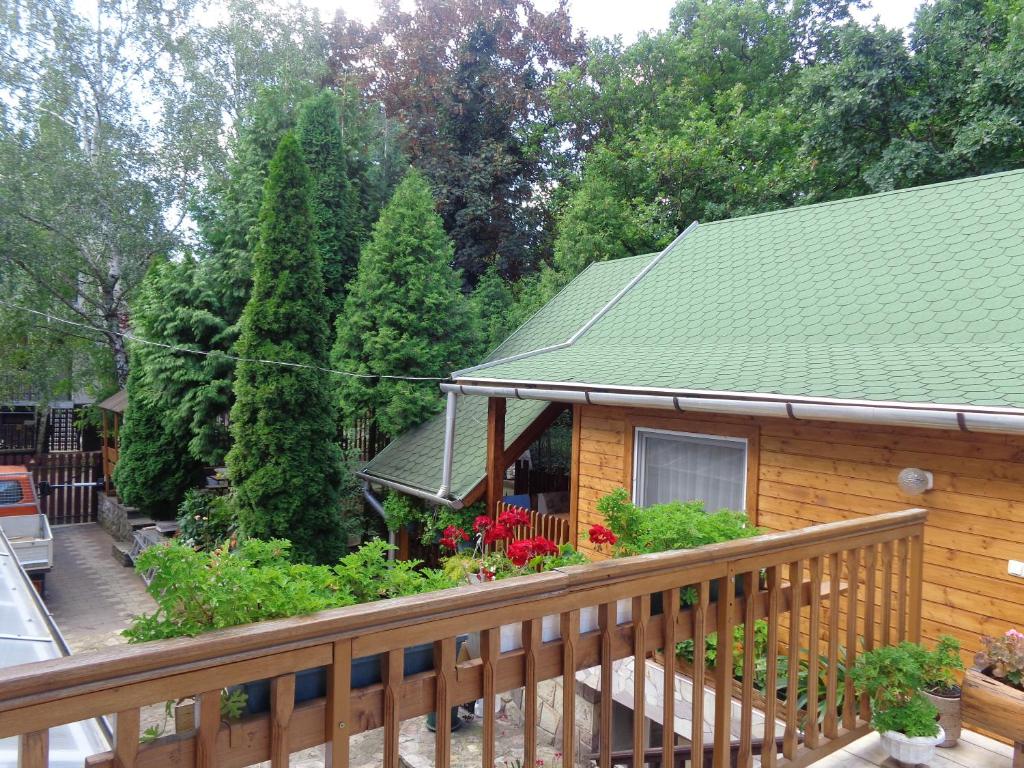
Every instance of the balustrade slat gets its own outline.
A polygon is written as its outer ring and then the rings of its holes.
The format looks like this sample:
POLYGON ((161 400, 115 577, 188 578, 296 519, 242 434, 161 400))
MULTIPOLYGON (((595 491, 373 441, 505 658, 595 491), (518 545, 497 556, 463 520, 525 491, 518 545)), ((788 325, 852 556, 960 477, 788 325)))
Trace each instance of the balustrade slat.
POLYGON ((537 652, 540 644, 542 623, 540 618, 523 622, 524 670, 525 683, 524 688, 525 707, 524 712, 525 717, 524 730, 524 766, 533 766, 537 765, 537 652))
POLYGON ((798 746, 798 702, 799 670, 801 639, 800 634, 803 570, 802 561, 798 560, 788 564, 788 574, 791 590, 791 611, 789 617, 789 632, 787 654, 787 669, 788 673, 785 715, 786 721, 783 744, 783 756, 790 760, 794 759, 798 746))
POLYGON ((772 745, 776 738, 776 724, 778 661, 779 622, 780 602, 780 566, 772 566, 767 569, 767 610, 766 673, 765 720, 763 740, 764 746, 761 757, 762 768, 772 768, 776 765, 777 751, 772 745))
POLYGON ((563 689, 562 714, 562 757, 563 765, 570 766, 575 764, 576 747, 575 740, 575 691, 576 657, 575 648, 579 633, 579 610, 573 610, 561 614, 562 662, 563 689))
POLYGON ((433 652, 436 678, 435 689, 435 767, 446 768, 450 765, 451 755, 451 703, 450 690, 454 683, 456 654, 454 638, 445 638, 434 643, 433 652))
POLYGON ((818 712, 820 657, 821 605, 821 593, 823 577, 823 563, 821 557, 815 557, 810 560, 810 591, 809 614, 808 650, 807 699, 807 715, 805 729, 805 743, 808 748, 815 749, 819 743, 819 729, 818 712))
POLYGON ((693 608, 693 620, 692 635, 694 651, 693 676, 693 689, 691 741, 694 754, 703 754, 704 744, 704 694, 706 673, 705 660, 705 650, 707 630, 707 619, 710 601, 710 583, 702 580, 697 586, 697 600, 693 608))
POLYGON ((882 646, 889 646, 892 641, 891 632, 892 628, 893 594, 893 549, 892 540, 882 543, 882 569, 881 616, 881 632, 880 641, 882 646))
POLYGON ((491 628, 481 631, 481 648, 484 719, 482 737, 482 763, 485 768, 490 768, 494 765, 496 733, 495 701, 498 692, 496 688, 497 670, 496 664, 499 654, 499 630, 491 628))
POLYGON ((351 721, 351 679, 352 639, 336 641, 333 645, 333 659, 329 670, 327 698, 325 713, 325 728, 327 739, 325 761, 327 768, 348 768, 349 764, 351 721))
POLYGON ((42 730, 23 734, 19 736, 18 768, 46 768, 49 764, 49 730, 42 730))
POLYGON ((678 587, 662 591, 663 609, 663 659, 664 665, 663 692, 662 765, 667 767, 673 764, 675 740, 675 636, 676 624, 679 611, 680 591, 678 587))
POLYGON ((897 642, 901 642, 907 639, 907 629, 908 571, 909 567, 908 556, 908 540, 902 537, 897 544, 898 573, 897 594, 897 642))
POLYGON ((757 574, 748 572, 743 575, 744 594, 746 598, 744 602, 742 687, 741 706, 741 725, 737 764, 741 768, 751 768, 753 762, 752 739, 753 724, 754 660, 754 652, 755 594, 758 588, 757 574))
POLYGON ((196 768, 213 768, 217 765, 216 742, 221 720, 220 709, 221 689, 201 693, 197 699, 198 709, 198 729, 195 739, 196 768))
POLYGON ((598 609, 600 640, 600 664, 601 672, 600 687, 599 750, 599 768, 611 768, 611 747, 613 707, 612 631, 616 624, 616 603, 601 603, 598 609))
POLYGON ((288 768, 290 751, 288 731, 294 708, 295 696, 295 673, 290 673, 273 678, 271 682, 271 768, 288 768))
POLYGON ((731 690, 734 661, 733 656, 733 623, 735 603, 735 574, 730 563, 726 575, 719 579, 717 629, 719 641, 715 669, 716 682, 714 747, 713 768, 730 768, 731 758, 731 731, 732 701, 731 690))
POLYGON ((650 595, 644 594, 633 598, 632 602, 634 687, 633 692, 633 753, 632 764, 633 768, 642 768, 645 764, 643 757, 646 745, 645 697, 646 679, 646 641, 647 625, 650 615, 650 595))
POLYGON ((139 751, 140 725, 140 711, 137 707, 116 713, 114 719, 114 762, 116 768, 134 768, 139 751))
POLYGON ((840 612, 840 583, 842 575, 839 552, 829 555, 829 585, 827 659, 826 706, 824 722, 824 733, 827 738, 832 739, 838 737, 837 699, 839 654, 840 612))
POLYGON ((924 543, 922 535, 913 535, 911 539, 910 549, 911 561, 910 569, 909 600, 908 639, 914 642, 920 642, 922 631, 921 622, 924 556, 924 543))
POLYGON ((383 765, 387 768, 400 768, 399 743, 401 719, 400 704, 400 691, 404 676, 404 648, 388 650, 383 656, 384 723, 383 765))
MULTIPOLYGON (((873 544, 864 548, 865 596, 864 645, 865 651, 870 651, 876 648, 875 637, 875 610, 877 597, 876 590, 877 564, 877 547, 873 544)), ((863 695, 860 702, 860 712, 862 720, 870 720, 870 702, 867 696, 863 695)))
POLYGON ((858 635, 857 629, 859 604, 858 591, 860 582, 859 559, 860 549, 853 549, 846 552, 847 594, 847 614, 845 666, 846 671, 844 685, 843 727, 851 731, 856 725, 857 713, 853 677, 849 674, 856 662, 858 635))

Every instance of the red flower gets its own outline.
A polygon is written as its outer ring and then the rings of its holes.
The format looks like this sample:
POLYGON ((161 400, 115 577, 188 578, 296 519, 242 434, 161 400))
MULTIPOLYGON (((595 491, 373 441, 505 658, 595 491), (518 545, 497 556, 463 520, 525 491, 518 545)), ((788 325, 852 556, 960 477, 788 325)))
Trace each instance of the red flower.
POLYGON ((532 539, 515 540, 508 546, 507 555, 515 566, 520 567, 524 566, 534 555, 532 539))
POLYGON ((599 524, 595 524, 589 528, 589 541, 593 544, 597 545, 608 544, 615 544, 617 540, 617 536, 609 529, 599 524))
POLYGON ((531 541, 534 556, 558 555, 558 547, 550 540, 542 536, 536 536, 531 541))
POLYGON ((503 524, 510 528, 518 526, 524 526, 529 525, 529 516, 525 509, 515 507, 507 509, 500 514, 498 518, 499 523, 503 524))
POLYGON ((489 545, 497 541, 511 538, 512 533, 506 526, 501 523, 496 523, 484 529, 483 542, 484 545, 489 545))
POLYGON ((476 533, 480 533, 491 528, 493 522, 489 516, 485 515, 480 515, 475 518, 473 525, 473 531, 476 533))
POLYGON ((440 542, 441 546, 453 550, 457 548, 459 541, 464 541, 469 539, 468 535, 464 530, 453 525, 449 525, 443 532, 440 542))

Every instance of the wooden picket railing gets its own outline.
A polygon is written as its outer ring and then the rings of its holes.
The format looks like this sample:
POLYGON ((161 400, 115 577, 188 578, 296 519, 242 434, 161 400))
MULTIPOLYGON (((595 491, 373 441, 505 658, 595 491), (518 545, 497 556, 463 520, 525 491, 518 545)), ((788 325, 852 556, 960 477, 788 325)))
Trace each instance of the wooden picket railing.
MULTIPOLYGON (((6 669, 0 683, 0 738, 20 735, 24 768, 42 767, 51 726, 116 712, 114 751, 90 758, 88 766, 242 766, 269 759, 273 766, 286 766, 288 753, 326 742, 329 767, 347 767, 351 736, 383 727, 383 766, 398 768, 401 721, 437 712, 436 766, 451 765, 451 706, 483 698, 482 766, 494 766, 496 729, 494 698, 499 692, 525 688, 524 765, 536 764, 537 683, 594 667, 601 668, 598 765, 611 766, 613 661, 630 658, 637 668, 648 663, 655 652, 690 638, 699 649, 711 631, 728 638, 739 624, 744 635, 739 716, 734 718, 734 699, 725 695, 714 697, 713 738, 704 738, 703 696, 694 696, 690 753, 709 755, 713 766, 751 766, 758 745, 773 745, 781 731, 781 747, 763 749, 762 766, 806 766, 867 732, 867 701, 856 702, 849 681, 836 678, 839 664, 851 667, 860 649, 920 636, 923 510, 908 510, 683 551, 612 560, 518 578, 217 631, 204 636, 107 649, 58 660, 6 669), (139 744, 141 706, 194 695, 199 703, 195 730, 139 744), (753 726, 754 623, 762 618, 768 625, 768 680, 775 680, 780 655, 788 660, 789 686, 781 702, 768 695, 763 727, 753 726), (218 700, 223 687, 272 678, 270 712, 230 724, 222 723, 218 700), (328 685, 326 697, 294 705, 295 672, 325 667, 328 685), (405 677, 403 650, 424 643, 433 644, 434 670, 405 677), (381 655, 381 683, 352 688, 352 659, 381 655), (797 702, 800 665, 808 669, 810 702, 824 701, 824 718, 803 717, 797 702), (479 632, 480 659, 457 662, 456 637, 468 632, 479 632), (522 622, 522 648, 501 652, 501 626, 522 622), (542 643, 543 618, 554 616, 560 636, 542 643), (680 607, 680 591, 695 585, 698 598, 693 607, 680 607), (597 628, 581 631, 580 618, 596 606, 597 628), (633 615, 623 623, 619 609, 625 604, 633 615), (734 719, 739 723, 739 744, 733 745, 734 719)), ((574 685, 563 685, 563 764, 570 767, 583 757, 576 752, 574 685)), ((693 691, 712 679, 720 693, 733 685, 733 665, 723 661, 711 668, 694 664, 693 691)), ((634 744, 643 744, 646 675, 635 674, 634 744)), ((674 723, 676 670, 664 665, 663 722, 674 723)), ((674 756, 678 743, 672 728, 665 728, 661 754, 674 756)), ((647 759, 641 747, 631 757, 632 768, 641 768, 647 759)))
MULTIPOLYGON (((520 539, 538 536, 543 536, 557 545, 571 542, 571 530, 568 514, 550 514, 498 501, 497 508, 497 517, 507 511, 518 511, 526 513, 529 518, 529 524, 521 526, 516 526, 512 529, 513 539, 520 539)), ((506 542, 499 542, 499 547, 503 547, 506 542)))

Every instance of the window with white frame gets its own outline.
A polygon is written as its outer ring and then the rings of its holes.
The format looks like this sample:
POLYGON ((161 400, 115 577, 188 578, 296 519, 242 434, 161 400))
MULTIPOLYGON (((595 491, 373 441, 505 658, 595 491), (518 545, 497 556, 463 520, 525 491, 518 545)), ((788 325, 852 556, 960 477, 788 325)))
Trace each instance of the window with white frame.
POLYGON ((635 431, 634 480, 633 496, 635 503, 641 506, 678 501, 702 500, 708 512, 726 508, 745 511, 747 462, 747 439, 639 428, 635 431))

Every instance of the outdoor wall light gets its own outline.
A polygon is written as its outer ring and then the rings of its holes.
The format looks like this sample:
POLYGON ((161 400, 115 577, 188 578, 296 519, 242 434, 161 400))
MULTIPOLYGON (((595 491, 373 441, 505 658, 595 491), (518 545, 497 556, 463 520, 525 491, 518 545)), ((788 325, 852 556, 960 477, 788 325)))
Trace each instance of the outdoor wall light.
POLYGON ((933 474, 928 471, 917 468, 910 467, 900 471, 897 478, 897 486, 905 493, 911 495, 917 495, 933 488, 933 474))

